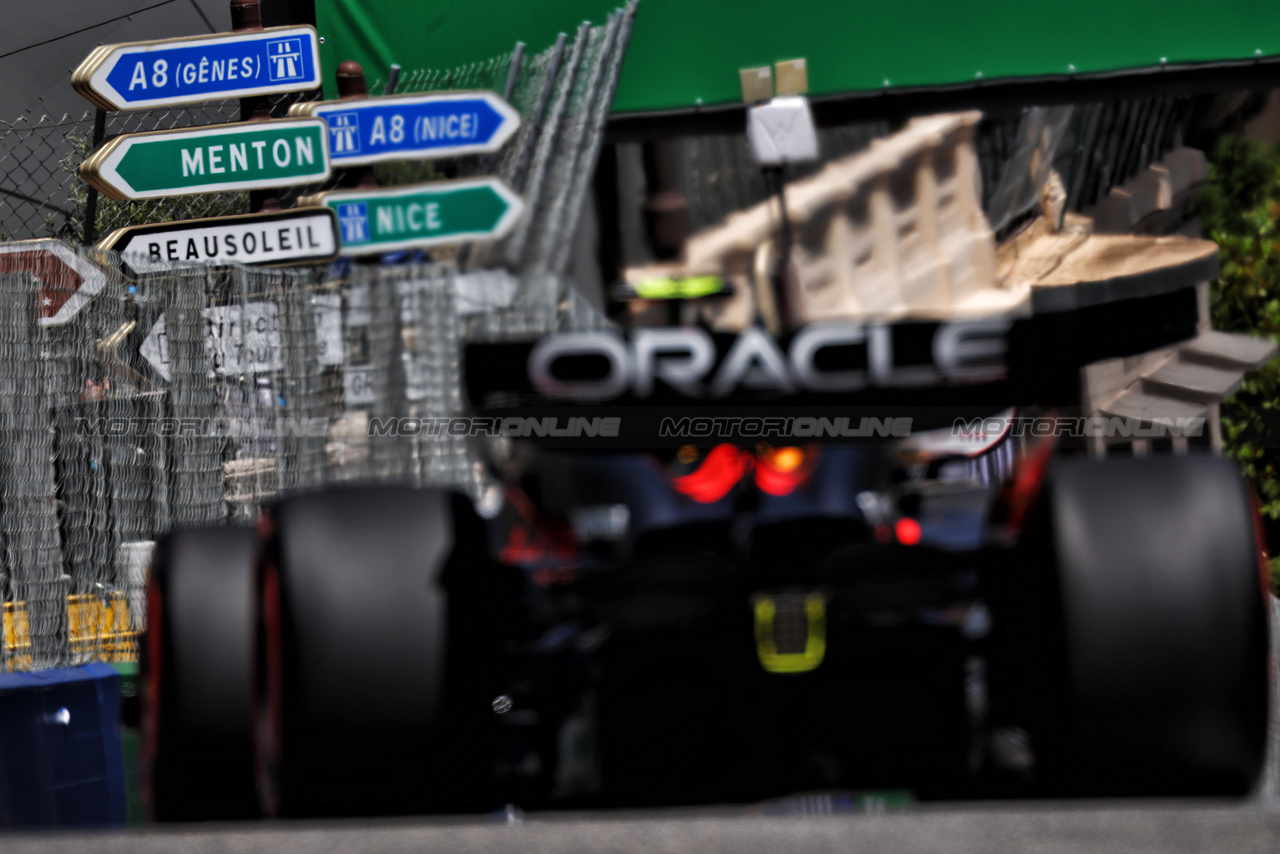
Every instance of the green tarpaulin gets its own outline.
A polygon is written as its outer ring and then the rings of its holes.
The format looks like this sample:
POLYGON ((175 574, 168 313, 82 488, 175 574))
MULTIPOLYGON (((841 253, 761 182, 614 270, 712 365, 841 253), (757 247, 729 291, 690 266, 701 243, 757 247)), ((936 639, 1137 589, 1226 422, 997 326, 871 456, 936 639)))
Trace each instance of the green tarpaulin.
MULTIPOLYGON (((1280 55, 1280 10, 1269 0, 1075 0, 1071 2, 918 0, 734 0, 642 0, 614 104, 614 113, 692 108, 740 101, 738 69, 802 57, 807 60, 811 95, 910 87, 951 85, 1006 78, 1090 73, 1280 55)), ((345 58, 360 61, 370 81, 385 77, 392 62, 406 69, 450 68, 504 54, 519 39, 535 54, 585 19, 601 24, 619 0, 315 0, 316 18, 330 98, 334 96, 332 70, 345 58)))

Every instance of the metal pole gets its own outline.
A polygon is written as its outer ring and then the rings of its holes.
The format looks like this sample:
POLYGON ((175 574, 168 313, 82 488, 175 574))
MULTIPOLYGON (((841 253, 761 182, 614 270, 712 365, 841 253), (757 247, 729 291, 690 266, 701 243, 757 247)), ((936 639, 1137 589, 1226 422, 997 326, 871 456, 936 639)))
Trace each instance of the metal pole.
POLYGON ((525 43, 518 41, 515 46, 510 63, 503 91, 503 98, 508 101, 512 98, 521 68, 526 47, 525 43))
MULTIPOLYGON (((262 29, 259 0, 230 0, 230 9, 233 32, 242 32, 262 29)), ((261 121, 270 119, 270 103, 267 96, 255 96, 240 99, 240 121, 261 121)), ((269 211, 281 210, 277 190, 249 190, 250 212, 269 211)))
MULTIPOLYGON (((502 94, 504 100, 510 103, 520 73, 526 45, 522 42, 517 42, 513 51, 507 75, 502 94)), ((497 163, 498 157, 498 152, 492 152, 484 156, 479 170, 481 175, 487 175, 492 174, 497 163)), ((459 268, 466 268, 470 259, 473 244, 467 243, 460 248, 455 262, 459 268)))
POLYGON ((670 260, 679 256, 690 231, 689 204, 678 182, 679 151, 675 140, 661 139, 643 143, 642 160, 647 188, 647 197, 643 204, 644 223, 654 257, 659 260, 670 260))
MULTIPOLYGON (((82 244, 91 245, 96 239, 96 221, 98 201, 98 190, 91 185, 87 192, 85 218, 82 235, 82 244)), ((99 108, 96 110, 92 143, 92 150, 96 150, 102 142, 105 135, 106 110, 99 108)))
POLYGON ((774 167, 765 167, 766 183, 771 184, 779 202, 781 225, 779 239, 779 255, 772 279, 779 322, 784 329, 793 327, 791 291, 793 291, 791 258, 794 240, 793 231, 787 212, 785 195, 786 169, 785 164, 774 167))
POLYGON ((548 67, 546 81, 540 93, 534 109, 528 119, 531 128, 530 135, 521 152, 520 159, 512 175, 511 186, 519 193, 524 193, 527 174, 540 131, 542 119, 555 88, 555 83, 563 60, 567 42, 567 35, 559 32, 548 67))
MULTIPOLYGON (((518 80, 526 47, 525 43, 517 42, 514 48, 502 94, 504 100, 510 104, 518 80)), ((493 152, 485 156, 481 168, 480 173, 484 175, 491 174, 497 161, 497 152, 493 152)))
MULTIPOLYGON (((339 100, 354 100, 368 97, 367 87, 362 66, 354 60, 347 60, 339 64, 336 73, 336 77, 339 100)), ((334 171, 338 173, 337 182, 338 187, 367 189, 376 188, 377 182, 371 166, 359 166, 334 171)))
POLYGON ((384 95, 390 95, 394 94, 397 87, 399 77, 402 70, 400 64, 392 64, 389 70, 388 77, 384 90, 384 95))

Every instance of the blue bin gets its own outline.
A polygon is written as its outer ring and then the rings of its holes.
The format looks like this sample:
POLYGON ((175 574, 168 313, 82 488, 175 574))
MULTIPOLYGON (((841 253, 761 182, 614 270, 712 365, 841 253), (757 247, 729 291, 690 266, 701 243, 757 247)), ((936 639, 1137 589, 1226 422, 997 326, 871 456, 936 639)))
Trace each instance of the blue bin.
POLYGON ((0 827, 29 828, 124 825, 126 816, 126 796, 119 721, 119 675, 110 664, 95 664, 30 673, 0 673, 0 827))

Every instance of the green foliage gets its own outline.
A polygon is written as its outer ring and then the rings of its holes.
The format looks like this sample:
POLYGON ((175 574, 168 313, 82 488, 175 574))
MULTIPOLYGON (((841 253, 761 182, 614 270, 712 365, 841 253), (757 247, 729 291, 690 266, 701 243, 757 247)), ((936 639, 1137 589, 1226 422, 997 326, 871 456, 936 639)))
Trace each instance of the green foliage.
MULTIPOLYGON (((1222 137, 1210 157, 1210 181, 1198 200, 1205 231, 1220 247, 1221 272, 1211 289, 1212 318, 1216 329, 1266 336, 1280 342, 1280 233, 1276 230, 1280 214, 1280 149, 1266 149, 1252 140, 1239 137, 1222 137)), ((1265 519, 1280 520, 1280 360, 1275 360, 1257 373, 1247 375, 1240 390, 1222 406, 1225 447, 1255 487, 1265 519)), ((1272 564, 1273 578, 1280 577, 1280 559, 1272 564)))
POLYGON ((409 161, 390 161, 379 164, 376 168, 376 174, 380 185, 386 187, 430 182, 440 180, 448 176, 442 173, 435 163, 431 161, 409 161))
MULTIPOLYGON (((132 202, 118 202, 99 194, 95 218, 95 233, 99 238, 118 227, 229 215, 248 212, 248 193, 212 193, 132 202)), ((83 234, 88 205, 89 187, 79 178, 79 166, 91 151, 91 140, 86 136, 77 134, 70 137, 71 149, 60 165, 63 171, 73 176, 68 189, 68 208, 72 213, 59 228, 53 215, 46 217, 46 232, 78 243, 83 234)))

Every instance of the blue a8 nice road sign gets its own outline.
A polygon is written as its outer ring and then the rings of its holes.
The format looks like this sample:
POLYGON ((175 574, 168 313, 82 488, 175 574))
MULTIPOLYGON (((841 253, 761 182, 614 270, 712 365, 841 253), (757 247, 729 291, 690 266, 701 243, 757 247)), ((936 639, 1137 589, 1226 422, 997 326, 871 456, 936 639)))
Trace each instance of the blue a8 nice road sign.
POLYGON ((92 101, 108 109, 131 110, 213 100, 316 89, 322 84, 316 31, 308 25, 236 33, 114 45, 96 49, 73 74, 73 86, 92 101))
POLYGON ((323 118, 328 126, 331 162, 336 166, 352 166, 394 159, 430 159, 491 152, 499 149, 521 124, 519 114, 494 92, 452 92, 301 104, 291 107, 291 115, 323 118))

